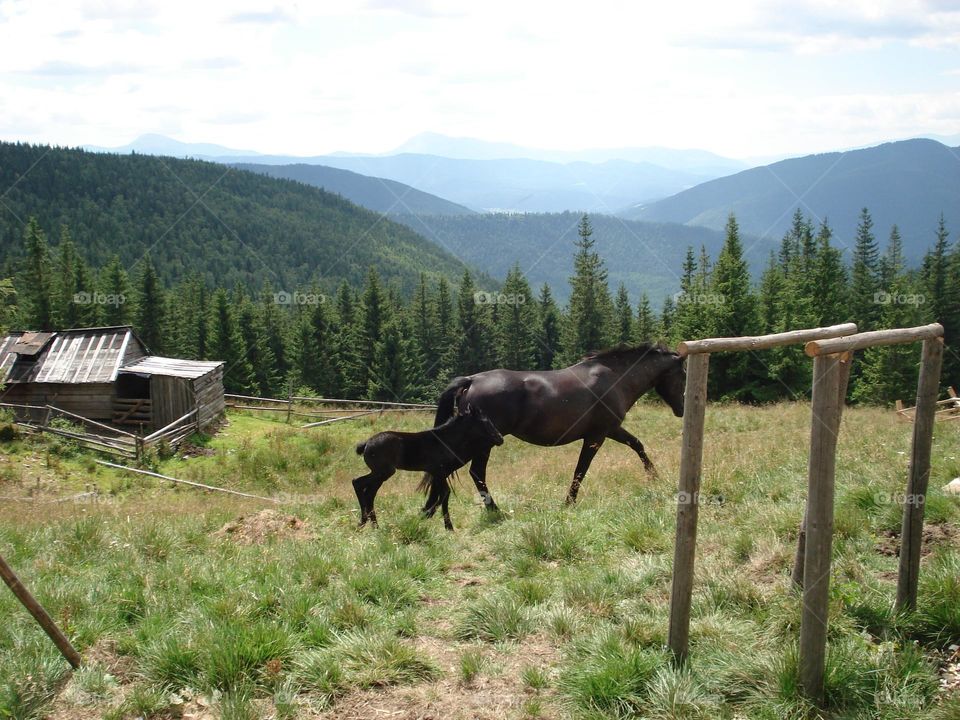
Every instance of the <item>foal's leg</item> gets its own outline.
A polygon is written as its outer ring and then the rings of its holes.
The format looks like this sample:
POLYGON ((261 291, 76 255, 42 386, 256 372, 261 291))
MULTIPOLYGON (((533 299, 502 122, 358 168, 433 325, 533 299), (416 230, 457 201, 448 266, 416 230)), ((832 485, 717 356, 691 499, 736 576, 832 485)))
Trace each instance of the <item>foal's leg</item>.
POLYGON ((361 528, 368 520, 375 529, 378 525, 374 504, 375 497, 382 484, 395 473, 394 469, 375 471, 354 481, 354 486, 361 503, 361 528))
POLYGON ((449 476, 444 480, 444 484, 441 493, 442 512, 445 530, 453 531, 454 529, 449 513, 448 505, 451 492, 449 476))
POLYGON ((373 477, 372 472, 365 475, 355 478, 352 483, 357 496, 361 514, 359 525, 361 528, 368 520, 368 500, 370 483, 373 477))
POLYGON ((470 466, 470 475, 482 499, 487 510, 493 512, 499 512, 499 509, 494 500, 489 492, 485 479, 486 469, 491 449, 488 448, 474 457, 470 466))
POLYGON ((580 486, 587 472, 594 457, 606 438, 602 436, 598 438, 585 438, 583 444, 572 482, 566 500, 566 504, 570 505, 576 502, 580 486))
POLYGON ((621 426, 608 434, 607 437, 617 442, 627 445, 636 452, 643 463, 645 470, 650 474, 656 476, 656 471, 653 464, 647 455, 643 445, 640 440, 621 426))

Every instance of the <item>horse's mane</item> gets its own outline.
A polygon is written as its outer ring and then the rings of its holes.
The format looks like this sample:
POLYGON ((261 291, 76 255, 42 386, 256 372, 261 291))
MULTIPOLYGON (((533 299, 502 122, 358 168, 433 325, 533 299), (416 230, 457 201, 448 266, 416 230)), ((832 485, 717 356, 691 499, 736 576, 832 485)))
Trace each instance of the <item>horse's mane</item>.
POLYGON ((649 353, 666 354, 676 354, 661 343, 642 343, 638 345, 629 345, 623 344, 597 351, 591 351, 582 358, 583 362, 594 361, 630 361, 649 353))

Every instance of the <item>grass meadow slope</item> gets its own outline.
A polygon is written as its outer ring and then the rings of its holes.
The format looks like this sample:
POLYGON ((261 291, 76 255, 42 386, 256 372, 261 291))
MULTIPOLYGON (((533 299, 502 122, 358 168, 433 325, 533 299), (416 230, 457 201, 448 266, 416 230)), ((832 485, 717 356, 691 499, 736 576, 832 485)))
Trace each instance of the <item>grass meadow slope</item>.
POLYGON ((800 600, 787 587, 805 488, 810 405, 799 403, 756 408, 715 405, 708 409, 702 505, 689 667, 676 670, 665 652, 681 422, 662 405, 638 405, 625 424, 642 439, 660 471, 660 479, 646 478, 633 452, 611 442, 598 454, 575 508, 561 509, 579 447, 541 449, 510 439, 493 454, 488 477, 504 514, 498 521, 483 512, 464 472, 451 507, 456 533, 418 517, 417 476, 403 472, 386 483, 377 504, 381 529, 356 531, 357 508, 349 481, 363 470, 352 445, 378 429, 427 427, 428 414, 388 415, 304 431, 272 418, 232 412, 221 434, 201 441, 194 457, 155 461, 162 473, 284 499, 278 507, 115 473, 65 444, 21 438, 0 446, 0 550, 88 659, 83 669, 73 673, 6 588, 0 595, 0 717, 25 718, 626 718, 960 718, 960 695, 943 690, 950 644, 960 642, 960 505, 938 489, 960 473, 960 423, 937 425, 918 613, 900 618, 893 614, 899 510, 895 501, 905 482, 911 427, 884 409, 849 409, 844 417, 839 449, 826 711, 807 706, 796 688, 800 600), (101 494, 68 502, 47 502, 92 489, 101 494))

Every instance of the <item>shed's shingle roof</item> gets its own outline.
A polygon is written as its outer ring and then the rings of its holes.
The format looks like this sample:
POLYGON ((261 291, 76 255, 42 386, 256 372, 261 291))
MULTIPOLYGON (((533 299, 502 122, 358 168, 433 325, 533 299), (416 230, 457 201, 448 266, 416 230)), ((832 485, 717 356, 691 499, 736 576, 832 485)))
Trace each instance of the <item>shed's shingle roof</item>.
POLYGON ((156 356, 147 356, 121 368, 121 372, 126 372, 150 375, 159 375, 194 379, 201 377, 218 367, 224 364, 223 361, 200 361, 176 359, 156 356))
POLYGON ((131 343, 137 344, 136 357, 141 355, 143 351, 130 326, 68 330, 46 333, 13 333, 0 341, 0 365, 5 383, 100 383, 113 381, 123 363, 134 358, 130 357, 131 343))

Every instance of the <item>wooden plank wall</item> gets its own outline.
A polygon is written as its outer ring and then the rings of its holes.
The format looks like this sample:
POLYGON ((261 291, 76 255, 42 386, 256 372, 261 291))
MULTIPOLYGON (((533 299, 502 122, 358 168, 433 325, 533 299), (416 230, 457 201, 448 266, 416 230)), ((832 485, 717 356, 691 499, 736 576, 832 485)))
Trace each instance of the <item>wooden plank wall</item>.
POLYGON ((112 420, 114 389, 113 383, 90 383, 78 384, 28 383, 21 384, 11 383, 3 391, 3 402, 39 405, 50 404, 76 414, 96 420, 107 421, 112 420))
POLYGON ((152 420, 151 429, 155 430, 163 427, 184 415, 194 408, 194 398, 190 379, 158 375, 152 375, 151 380, 152 420))
POLYGON ((199 424, 201 428, 205 428, 217 419, 225 411, 225 404, 223 380, 223 366, 221 365, 205 375, 193 381, 193 387, 196 399, 196 406, 199 411, 199 424))

